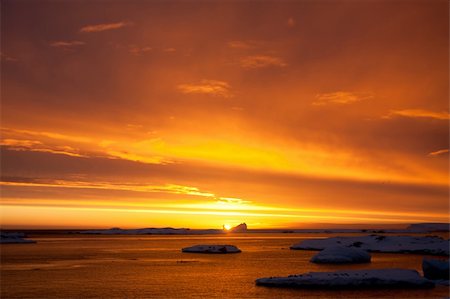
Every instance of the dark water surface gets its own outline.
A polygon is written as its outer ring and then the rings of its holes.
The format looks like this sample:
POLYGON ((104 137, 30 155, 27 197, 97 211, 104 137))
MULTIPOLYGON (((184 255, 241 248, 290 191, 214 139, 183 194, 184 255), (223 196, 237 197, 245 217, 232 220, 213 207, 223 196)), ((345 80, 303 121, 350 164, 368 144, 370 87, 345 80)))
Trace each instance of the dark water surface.
POLYGON ((254 234, 224 235, 182 236, 96 236, 74 234, 60 235, 30 235, 38 244, 1 244, 1 298, 443 298, 449 296, 449 287, 439 286, 429 290, 369 290, 349 291, 283 289, 269 288, 256 286, 254 282, 256 278, 271 276, 284 276, 311 271, 327 271, 343 269, 386 268, 394 267, 421 270, 422 255, 400 254, 372 254, 372 263, 359 265, 318 265, 310 263, 309 259, 317 252, 289 250, 289 246, 306 238, 335 236, 335 234, 254 234), (213 255, 182 253, 181 248, 197 244, 230 244, 238 246, 243 252, 238 254, 213 255))

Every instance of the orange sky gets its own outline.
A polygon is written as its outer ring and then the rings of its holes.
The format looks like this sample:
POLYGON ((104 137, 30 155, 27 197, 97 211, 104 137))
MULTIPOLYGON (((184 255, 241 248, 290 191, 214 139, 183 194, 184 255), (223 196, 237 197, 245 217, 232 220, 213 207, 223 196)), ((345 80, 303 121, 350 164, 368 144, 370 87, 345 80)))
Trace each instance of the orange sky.
POLYGON ((135 227, 166 226, 200 228, 219 228, 225 223, 234 225, 244 221, 252 228, 300 227, 313 223, 398 223, 449 221, 449 174, 448 1, 442 1, 217 1, 70 1, 6 1, 1 2, 1 114, 2 182, 1 223, 3 227, 135 227))

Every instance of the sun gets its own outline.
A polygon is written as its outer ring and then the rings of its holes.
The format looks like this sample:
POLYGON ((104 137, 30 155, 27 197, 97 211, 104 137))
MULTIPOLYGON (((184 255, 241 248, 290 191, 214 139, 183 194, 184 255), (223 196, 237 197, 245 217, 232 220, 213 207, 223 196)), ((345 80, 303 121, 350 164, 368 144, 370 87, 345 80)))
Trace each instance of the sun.
POLYGON ((227 231, 231 229, 231 225, 229 224, 224 224, 223 226, 224 230, 228 230, 227 231))

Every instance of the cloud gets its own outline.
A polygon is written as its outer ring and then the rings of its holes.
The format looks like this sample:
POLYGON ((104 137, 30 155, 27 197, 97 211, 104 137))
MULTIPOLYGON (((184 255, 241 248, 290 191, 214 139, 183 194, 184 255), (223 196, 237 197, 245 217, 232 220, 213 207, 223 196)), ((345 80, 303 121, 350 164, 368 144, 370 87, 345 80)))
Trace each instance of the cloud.
POLYGON ((197 84, 181 84, 177 86, 177 89, 183 93, 188 94, 207 94, 217 96, 226 97, 230 97, 232 96, 230 92, 230 86, 227 82, 214 80, 203 80, 197 84))
POLYGON ((213 193, 201 190, 197 187, 174 184, 154 185, 142 183, 122 183, 102 181, 91 182, 76 180, 54 179, 35 179, 11 177, 7 177, 0 180, 0 185, 7 186, 41 187, 54 187, 65 188, 88 189, 94 189, 115 190, 151 193, 167 193, 172 194, 187 195, 217 199, 219 201, 230 203, 248 203, 251 202, 237 198, 218 197, 213 193))
POLYGON ((240 64, 243 68, 248 69, 253 69, 269 67, 284 67, 288 65, 280 58, 275 56, 261 55, 254 55, 252 56, 248 56, 241 59, 240 64))
POLYGON ((77 47, 85 45, 85 42, 75 40, 73 41, 54 41, 49 43, 49 44, 51 47, 60 48, 66 50, 71 50, 77 47))
POLYGON ((102 24, 90 25, 85 26, 80 29, 80 32, 85 33, 100 32, 109 30, 113 30, 125 27, 132 25, 132 23, 123 21, 115 23, 106 23, 102 24))
POLYGON ((0 141, 0 145, 10 150, 17 151, 24 151, 43 152, 55 154, 61 154, 69 156, 78 157, 87 157, 80 154, 78 150, 72 147, 68 146, 53 146, 44 144, 40 141, 32 140, 8 139, 4 139, 0 141))
POLYGON ((46 138, 59 140, 63 140, 73 142, 87 143, 93 141, 93 139, 82 136, 67 135, 53 132, 43 131, 37 131, 20 129, 8 128, 1 128, 0 130, 2 135, 15 136, 32 136, 38 138, 46 138))
POLYGON ((443 149, 439 150, 432 152, 429 153, 428 156, 436 156, 440 155, 447 154, 449 153, 449 149, 443 149))
POLYGON ((218 197, 218 202, 228 203, 237 204, 246 204, 251 203, 251 201, 245 200, 238 198, 224 197, 220 197, 219 199, 218 197))
POLYGON ((128 50, 131 54, 136 56, 140 56, 148 52, 152 51, 152 48, 147 46, 143 47, 141 47, 134 45, 130 45, 128 50))
POLYGON ((373 98, 373 95, 369 93, 360 93, 340 91, 335 92, 317 94, 315 99, 312 104, 320 106, 324 105, 333 104, 349 104, 364 100, 373 98))
POLYGON ((406 109, 402 110, 391 110, 389 114, 383 117, 386 118, 390 118, 394 116, 399 116, 413 118, 430 118, 440 120, 448 120, 450 119, 450 115, 447 111, 437 112, 421 109, 406 109))

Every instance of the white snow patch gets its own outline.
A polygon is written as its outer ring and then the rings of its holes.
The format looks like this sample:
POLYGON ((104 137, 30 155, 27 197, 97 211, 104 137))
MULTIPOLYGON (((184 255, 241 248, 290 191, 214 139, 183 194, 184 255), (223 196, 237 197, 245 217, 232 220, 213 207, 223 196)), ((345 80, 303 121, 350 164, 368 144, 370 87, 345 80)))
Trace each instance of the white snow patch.
POLYGON ((220 254, 233 253, 238 253, 242 251, 240 249, 233 245, 195 245, 195 246, 183 248, 181 252, 196 253, 216 253, 220 254))
POLYGON ((404 253, 430 254, 433 255, 449 255, 449 240, 445 240, 439 237, 433 236, 418 237, 408 236, 392 236, 370 235, 368 236, 344 237, 336 237, 321 239, 309 239, 301 242, 290 247, 291 249, 306 250, 322 250, 328 247, 337 246, 354 247, 373 252, 404 253))
POLYGON ((345 263, 367 263, 371 261, 371 257, 369 253, 362 249, 350 247, 338 246, 331 246, 333 247, 328 247, 324 249, 314 256, 309 260, 314 263, 332 263, 336 264, 345 263))
POLYGON ((330 272, 311 272, 299 275, 291 275, 287 277, 277 277, 261 278, 256 280, 257 285, 280 287, 309 288, 369 288, 374 287, 397 288, 430 288, 434 286, 433 282, 420 276, 418 272, 414 270, 404 269, 369 269, 367 270, 354 270, 330 272))

